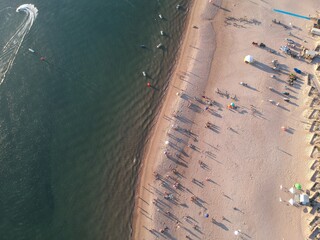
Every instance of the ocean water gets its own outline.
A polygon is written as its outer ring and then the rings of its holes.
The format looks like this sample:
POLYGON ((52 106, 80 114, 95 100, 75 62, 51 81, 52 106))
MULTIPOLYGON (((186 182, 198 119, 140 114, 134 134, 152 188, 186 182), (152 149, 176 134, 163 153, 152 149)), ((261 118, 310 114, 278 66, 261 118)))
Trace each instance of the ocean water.
MULTIPOLYGON (((188 13, 189 0, 97 0, 87 1, 79 0, 22 2, 14 0, 1 0, 0 5, 0 50, 27 18, 27 13, 15 11, 17 7, 25 3, 33 3, 38 10, 38 14, 30 30, 26 34, 17 52, 12 48, 11 53, 0 54, 0 62, 6 62, 9 56, 14 56, 14 60, 0 87, 0 239, 39 239, 43 240, 100 239, 130 239, 131 223, 134 200, 134 193, 142 152, 147 142, 148 132, 151 128, 164 96, 174 65, 188 13), (155 48, 160 42, 166 47, 162 50, 155 48), (146 71, 149 76, 146 80, 142 75, 142 71, 146 71), (180 11, 175 8, 178 3, 184 7, 180 11), (146 88, 148 80, 155 88, 146 88), (159 12, 165 17, 161 20, 158 16, 159 12), (141 49, 140 44, 147 45, 146 49, 141 49), (160 30, 168 34, 161 37, 160 30), (35 53, 29 52, 28 48, 34 49, 35 53), (39 57, 45 57, 45 61, 41 61, 39 57)), ((17 35, 15 39, 20 40, 21 35, 17 35)))

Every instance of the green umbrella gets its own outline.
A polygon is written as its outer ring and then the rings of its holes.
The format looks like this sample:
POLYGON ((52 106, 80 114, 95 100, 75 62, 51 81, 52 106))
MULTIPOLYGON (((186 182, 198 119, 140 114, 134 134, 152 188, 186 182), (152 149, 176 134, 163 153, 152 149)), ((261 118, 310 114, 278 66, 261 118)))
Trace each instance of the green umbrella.
POLYGON ((297 183, 294 184, 296 185, 294 185, 297 190, 301 190, 302 188, 301 184, 297 183))

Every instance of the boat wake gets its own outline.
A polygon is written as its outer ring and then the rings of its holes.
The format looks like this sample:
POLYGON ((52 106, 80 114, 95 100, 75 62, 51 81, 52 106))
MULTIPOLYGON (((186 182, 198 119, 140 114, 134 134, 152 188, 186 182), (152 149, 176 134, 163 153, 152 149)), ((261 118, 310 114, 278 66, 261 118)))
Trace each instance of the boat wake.
POLYGON ((38 14, 38 9, 32 4, 23 4, 16 9, 16 12, 23 12, 27 15, 26 16, 15 32, 8 41, 5 45, 0 53, 0 85, 2 84, 5 78, 6 74, 11 68, 22 43, 26 35, 30 30, 38 14))

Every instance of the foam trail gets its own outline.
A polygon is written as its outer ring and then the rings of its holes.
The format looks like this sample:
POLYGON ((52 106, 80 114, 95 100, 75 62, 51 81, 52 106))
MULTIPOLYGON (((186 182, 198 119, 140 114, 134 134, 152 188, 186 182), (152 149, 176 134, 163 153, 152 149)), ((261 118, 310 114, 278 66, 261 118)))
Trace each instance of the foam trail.
POLYGON ((26 13, 26 16, 22 22, 19 26, 16 31, 5 45, 0 53, 0 85, 2 84, 5 78, 6 73, 10 70, 12 66, 16 56, 24 39, 26 35, 30 30, 38 14, 38 9, 32 4, 23 4, 16 9, 16 12, 22 12, 26 13))

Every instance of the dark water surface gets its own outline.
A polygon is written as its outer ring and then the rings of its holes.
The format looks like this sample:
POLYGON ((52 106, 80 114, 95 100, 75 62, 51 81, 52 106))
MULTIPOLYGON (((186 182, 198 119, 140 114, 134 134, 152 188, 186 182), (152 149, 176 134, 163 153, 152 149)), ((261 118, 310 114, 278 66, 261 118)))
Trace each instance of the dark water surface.
MULTIPOLYGON (((130 226, 137 173, 145 140, 165 91, 174 64, 187 14, 185 10, 176 10, 175 6, 179 3, 188 8, 189 0, 99 0, 85 1, 81 0, 49 1, 36 0, 32 2, 38 9, 39 14, 29 33, 27 34, 17 55, 13 66, 0 88, 0 239, 57 239, 61 240, 82 239, 114 239, 124 240, 130 238, 130 226), (149 80, 157 89, 150 89, 145 86, 149 80), (155 48, 160 42, 166 47, 162 51, 155 48), (146 71, 151 78, 145 79, 142 75, 141 71, 146 71), (35 49, 40 55, 30 53, 27 48, 35 49), (160 29, 169 34, 165 37, 160 36, 160 29), (40 56, 46 56, 46 62, 38 60, 40 56), (164 20, 158 19, 159 12, 164 16, 164 20), (140 44, 146 44, 147 49, 140 48, 140 44)), ((3 0, 0 3, 0 49, 4 45, 24 17, 23 13, 15 13, 16 7, 27 2, 3 0)))

